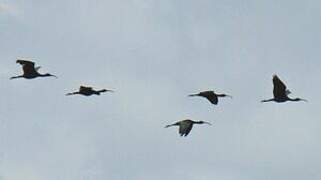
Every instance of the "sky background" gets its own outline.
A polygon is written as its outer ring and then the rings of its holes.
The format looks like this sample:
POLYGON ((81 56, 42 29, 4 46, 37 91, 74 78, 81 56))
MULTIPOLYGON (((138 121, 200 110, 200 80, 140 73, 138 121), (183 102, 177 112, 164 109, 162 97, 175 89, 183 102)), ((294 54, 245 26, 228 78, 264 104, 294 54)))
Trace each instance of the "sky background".
POLYGON ((0 180, 170 180, 174 179, 195 180, 321 180, 321 97, 320 92, 321 60, 321 2, 317 0, 261 0, 203 0, 199 1, 191 0, 57 0, 53 1, 33 0, 0 0, 0 144, 0 180), (308 99, 308 103, 289 102, 281 104, 271 103, 261 104, 260 100, 272 97, 272 74, 278 74, 292 92, 291 97, 300 97, 308 99), (41 67, 40 72, 50 72, 60 78, 23 79, 9 80, 9 77, 21 74, 21 67, 15 63, 17 58, 33 59, 41 67), (183 138, 179 136, 176 127, 165 129, 163 126, 187 118, 212 122, 213 126, 200 125, 194 127, 189 136, 183 138), (188 94, 210 89, 232 95, 233 99, 221 99, 217 107, 200 98, 187 98, 188 94), (117 92, 89 97, 63 95, 71 91, 77 90, 80 85, 90 85, 99 88, 113 89, 117 92))

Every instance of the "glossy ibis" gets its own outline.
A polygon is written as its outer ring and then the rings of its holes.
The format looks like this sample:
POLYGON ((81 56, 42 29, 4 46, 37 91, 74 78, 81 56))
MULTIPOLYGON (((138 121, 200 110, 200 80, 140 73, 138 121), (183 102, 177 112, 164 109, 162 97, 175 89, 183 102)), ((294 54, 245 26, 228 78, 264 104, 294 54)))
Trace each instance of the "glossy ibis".
POLYGON ((39 67, 41 66, 35 67, 35 63, 31 61, 17 59, 16 63, 20 63, 18 64, 22 65, 23 73, 23 75, 16 76, 9 78, 11 79, 22 78, 31 79, 39 77, 47 77, 52 76, 57 78, 56 76, 48 73, 44 74, 41 74, 37 71, 41 68, 39 67))
POLYGON ((204 91, 202 92, 201 92, 197 94, 193 94, 189 95, 190 97, 197 96, 203 97, 205 98, 213 104, 216 105, 218 104, 218 97, 228 97, 232 98, 232 96, 225 94, 217 94, 213 91, 204 91))
POLYGON ((307 102, 307 100, 299 98, 291 98, 287 96, 291 93, 287 88, 286 85, 279 79, 277 75, 273 75, 273 86, 274 84, 273 92, 274 98, 269 99, 260 101, 263 102, 267 102, 274 101, 278 103, 289 101, 303 101, 307 102))
POLYGON ((76 94, 87 96, 96 95, 100 95, 100 93, 107 92, 112 92, 114 91, 105 89, 99 90, 94 90, 92 87, 80 86, 79 91, 75 92, 68 93, 66 94, 67 96, 72 95, 78 95, 76 94))
POLYGON ((165 126, 165 128, 167 128, 173 126, 179 126, 179 134, 182 136, 187 136, 190 132, 192 129, 194 124, 206 124, 211 125, 211 123, 202 121, 195 121, 188 119, 184 120, 183 120, 170 125, 165 126))

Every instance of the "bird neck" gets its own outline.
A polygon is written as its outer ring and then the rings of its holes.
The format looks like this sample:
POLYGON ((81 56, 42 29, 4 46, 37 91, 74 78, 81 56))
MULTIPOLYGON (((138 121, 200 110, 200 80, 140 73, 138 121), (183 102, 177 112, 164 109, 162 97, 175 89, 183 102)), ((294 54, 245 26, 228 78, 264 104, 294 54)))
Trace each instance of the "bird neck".
POLYGON ((224 94, 216 94, 217 97, 226 97, 228 95, 224 94))
POLYGON ((39 74, 40 77, 46 77, 51 76, 53 75, 47 74, 39 74))
POLYGON ((23 78, 25 76, 21 75, 18 75, 20 76, 15 76, 10 78, 10 79, 23 78))
POLYGON ((196 96, 200 96, 200 94, 190 94, 189 96, 191 97, 196 96))
POLYGON ((268 102, 275 101, 275 99, 273 98, 269 99, 260 101, 263 102, 268 102))
POLYGON ((101 89, 103 90, 99 90, 96 92, 103 93, 101 92, 106 92, 108 90, 105 89, 101 89))
POLYGON ((203 122, 201 121, 193 121, 193 124, 203 124, 203 122))
POLYGON ((41 77, 53 77, 57 78, 57 76, 47 73, 46 74, 42 74, 38 73, 38 76, 41 77))
POLYGON ((66 96, 73 95, 80 94, 80 92, 72 92, 70 93, 65 94, 68 95, 66 96))
POLYGON ((293 98, 295 99, 289 98, 287 99, 290 101, 301 101, 303 99, 297 98, 293 98))

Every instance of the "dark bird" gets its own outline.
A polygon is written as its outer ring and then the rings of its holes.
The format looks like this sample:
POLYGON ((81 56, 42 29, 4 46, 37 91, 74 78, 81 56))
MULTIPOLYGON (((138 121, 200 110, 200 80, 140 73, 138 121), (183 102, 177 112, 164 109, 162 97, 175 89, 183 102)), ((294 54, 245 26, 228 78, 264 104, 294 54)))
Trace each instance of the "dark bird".
POLYGON ((303 101, 307 102, 307 100, 299 98, 294 98, 294 99, 287 96, 292 92, 290 91, 289 91, 284 83, 279 79, 277 75, 273 75, 273 86, 274 84, 273 92, 274 98, 269 99, 260 101, 263 102, 267 102, 274 101, 278 103, 289 101, 303 101))
POLYGON ((184 120, 183 120, 170 125, 165 126, 165 128, 167 128, 173 126, 179 126, 179 134, 182 136, 187 136, 189 134, 193 127, 193 124, 206 124, 211 125, 211 123, 202 121, 195 121, 188 119, 184 120))
POLYGON ((78 94, 86 96, 96 95, 100 95, 100 93, 107 92, 112 92, 114 91, 105 89, 99 90, 94 90, 92 87, 80 86, 79 91, 75 92, 68 93, 66 94, 67 96, 70 95, 76 95, 78 94))
POLYGON ((22 65, 23 73, 23 75, 16 76, 9 78, 12 79, 21 78, 32 79, 38 77, 47 77, 52 76, 57 78, 56 76, 48 73, 45 74, 41 74, 37 71, 41 68, 39 67, 41 66, 35 67, 35 63, 31 61, 17 59, 16 63, 20 63, 18 64, 22 65))
POLYGON ((201 92, 197 94, 193 94, 189 95, 190 97, 197 96, 203 97, 210 101, 212 104, 217 105, 218 103, 218 97, 228 97, 232 98, 232 96, 225 94, 217 94, 213 91, 204 91, 202 92, 201 92))

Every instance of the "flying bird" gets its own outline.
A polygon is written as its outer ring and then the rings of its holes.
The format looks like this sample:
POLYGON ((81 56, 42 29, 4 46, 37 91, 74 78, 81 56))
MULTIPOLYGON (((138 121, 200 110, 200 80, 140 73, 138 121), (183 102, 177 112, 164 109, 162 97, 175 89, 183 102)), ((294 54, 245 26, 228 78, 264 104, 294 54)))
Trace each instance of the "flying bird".
POLYGON ((39 67, 41 66, 35 67, 35 63, 31 61, 17 59, 16 63, 20 63, 18 64, 22 65, 23 73, 22 75, 11 77, 10 79, 22 78, 31 79, 39 77, 48 77, 50 76, 58 78, 57 77, 57 76, 47 73, 45 74, 41 74, 37 71, 41 68, 39 67))
POLYGON ((204 91, 202 92, 201 92, 197 94, 193 94, 189 95, 190 97, 197 96, 203 97, 205 98, 213 104, 216 105, 218 104, 218 97, 228 97, 232 98, 232 96, 225 94, 217 94, 213 91, 204 91))
POLYGON ((75 92, 68 93, 66 94, 67 96, 72 95, 78 95, 76 94, 87 96, 95 95, 99 95, 104 92, 113 92, 115 91, 105 89, 99 90, 94 90, 92 87, 80 86, 79 91, 75 92))
POLYGON ((164 127, 167 128, 173 126, 179 126, 179 134, 182 136, 187 136, 190 132, 192 129, 194 124, 206 124, 211 125, 211 123, 202 121, 195 121, 188 119, 180 121, 179 121, 173 124, 171 124, 164 127))
POLYGON ((260 101, 263 102, 267 102, 274 101, 278 103, 289 101, 303 101, 307 102, 307 100, 299 98, 291 98, 287 96, 291 93, 291 91, 287 89, 286 85, 281 81, 277 75, 273 75, 273 86, 274 84, 273 92, 274 98, 269 99, 260 101))

